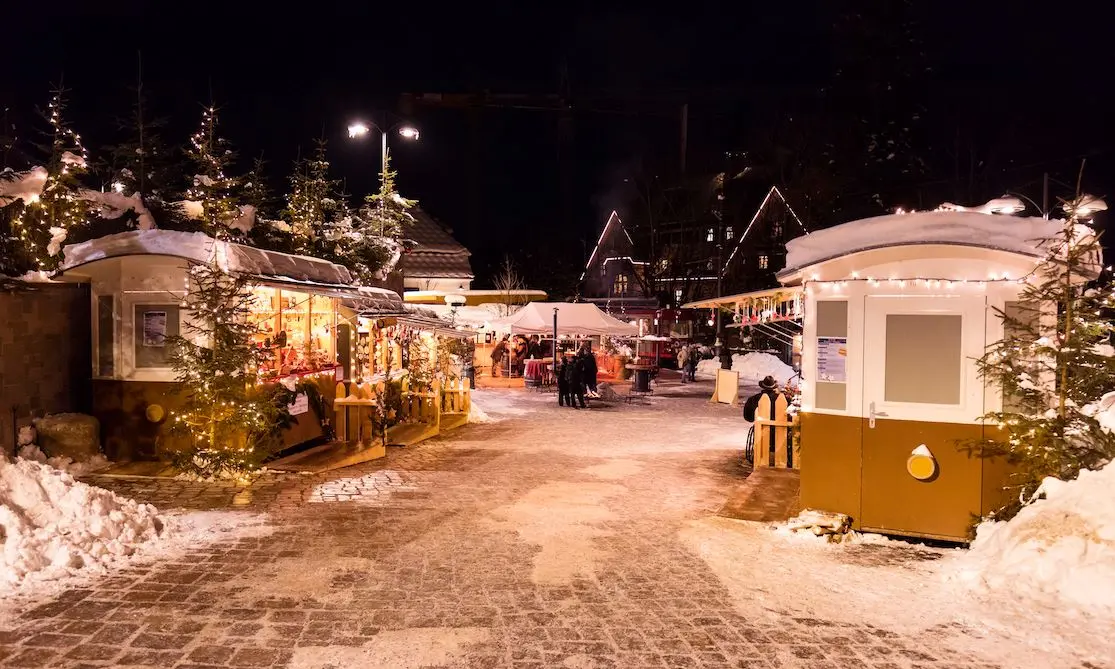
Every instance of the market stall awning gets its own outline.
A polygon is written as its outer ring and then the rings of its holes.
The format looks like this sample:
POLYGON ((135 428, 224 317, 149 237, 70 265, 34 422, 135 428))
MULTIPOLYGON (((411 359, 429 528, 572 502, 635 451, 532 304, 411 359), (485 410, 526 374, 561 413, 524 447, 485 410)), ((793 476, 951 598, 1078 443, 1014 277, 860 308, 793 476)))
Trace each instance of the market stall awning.
POLYGON ((463 298, 463 305, 470 306, 475 306, 483 304, 524 304, 534 300, 544 300, 547 296, 546 291, 529 289, 507 291, 493 290, 460 290, 456 291, 424 290, 404 291, 403 300, 408 304, 447 305, 446 297, 455 303, 460 303, 459 298, 463 298))
POLYGON ((623 322, 605 313, 592 303, 530 302, 513 315, 490 322, 492 329, 503 332, 510 332, 526 334, 552 334, 554 329, 554 314, 557 310, 557 334, 590 336, 599 335, 624 336, 638 336, 638 329, 635 325, 623 322))
POLYGON ((803 289, 799 286, 793 286, 749 292, 695 301, 682 305, 682 309, 724 309, 736 312, 736 322, 742 325, 800 320, 802 316, 802 305, 803 289))

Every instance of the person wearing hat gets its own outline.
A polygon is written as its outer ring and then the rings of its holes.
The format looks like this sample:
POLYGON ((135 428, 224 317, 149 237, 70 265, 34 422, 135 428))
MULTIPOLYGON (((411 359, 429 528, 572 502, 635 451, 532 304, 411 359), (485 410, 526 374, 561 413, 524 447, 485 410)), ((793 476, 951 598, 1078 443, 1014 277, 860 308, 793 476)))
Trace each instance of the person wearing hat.
POLYGON ((778 396, 778 384, 773 376, 768 375, 759 382, 760 392, 750 397, 745 401, 743 409, 743 416, 745 420, 752 423, 755 421, 757 409, 760 401, 764 394, 770 398, 772 408, 778 396))

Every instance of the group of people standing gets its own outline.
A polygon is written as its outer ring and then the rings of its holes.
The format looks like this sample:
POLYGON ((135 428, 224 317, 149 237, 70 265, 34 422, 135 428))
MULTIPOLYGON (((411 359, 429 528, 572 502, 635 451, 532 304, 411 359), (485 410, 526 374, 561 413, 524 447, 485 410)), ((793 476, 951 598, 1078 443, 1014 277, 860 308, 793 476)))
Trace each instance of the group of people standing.
POLYGON ((543 344, 537 335, 533 335, 529 339, 522 335, 517 335, 512 343, 510 335, 505 335, 493 349, 491 355, 492 368, 491 373, 493 377, 500 377, 505 368, 509 370, 511 376, 522 376, 526 360, 548 357, 549 352, 543 348, 543 344))
POLYGON ((598 397, 597 386, 597 377, 598 369, 596 360, 591 348, 591 344, 587 342, 575 354, 572 350, 565 352, 560 361, 555 361, 555 375, 558 386, 559 406, 568 406, 574 408, 586 408, 585 400, 586 394, 590 397, 598 397))

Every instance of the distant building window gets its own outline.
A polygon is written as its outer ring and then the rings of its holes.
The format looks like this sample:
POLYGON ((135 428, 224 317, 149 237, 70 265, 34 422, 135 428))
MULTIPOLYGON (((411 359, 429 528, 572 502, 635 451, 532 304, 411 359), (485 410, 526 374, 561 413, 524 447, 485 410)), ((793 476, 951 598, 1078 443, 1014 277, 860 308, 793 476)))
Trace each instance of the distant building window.
POLYGON ((758 264, 760 269, 768 269, 769 263, 769 259, 767 255, 760 255, 758 258, 758 264))
POLYGON ((667 258, 662 258, 657 261, 657 270, 664 273, 668 268, 669 262, 667 258))
POLYGON ((706 241, 709 242, 713 242, 715 239, 715 232, 714 228, 707 228, 706 241))
POLYGON ((675 303, 679 305, 681 304, 682 300, 683 293, 682 289, 675 289, 674 293, 675 303))
POLYGON ((730 240, 734 238, 734 231, 732 226, 726 226, 725 231, 725 239, 730 240))
POLYGON ((775 221, 772 225, 772 229, 771 231, 772 237, 778 238, 782 236, 782 221, 775 221))
POLYGON ((628 278, 626 274, 620 274, 615 277, 613 287, 613 293, 622 295, 626 293, 628 289, 628 278))

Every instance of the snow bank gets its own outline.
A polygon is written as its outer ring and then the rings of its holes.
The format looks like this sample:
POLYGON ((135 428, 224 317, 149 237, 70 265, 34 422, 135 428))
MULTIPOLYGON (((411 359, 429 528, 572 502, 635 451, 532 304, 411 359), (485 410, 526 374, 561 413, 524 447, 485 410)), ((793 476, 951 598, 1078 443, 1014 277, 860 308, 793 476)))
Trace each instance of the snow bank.
POLYGON ((48 457, 37 445, 31 444, 21 448, 18 454, 21 458, 50 466, 63 471, 75 477, 79 477, 106 468, 111 464, 102 454, 98 454, 86 460, 78 461, 66 456, 48 457))
POLYGON ((471 401, 468 417, 469 423, 480 424, 485 423, 498 422, 498 419, 493 418, 482 409, 478 405, 475 401, 471 401))
POLYGON ((1041 241, 1057 236, 1062 229, 1063 221, 979 213, 968 211, 932 211, 874 217, 850 222, 797 238, 787 243, 786 271, 796 270, 832 258, 875 248, 915 244, 952 244, 997 249, 1033 256, 1044 256, 1041 241))
POLYGON ((978 525, 976 538, 967 554, 957 557, 949 575, 977 590, 1008 592, 1025 599, 1052 600, 1061 608, 1068 606, 1085 612, 1115 615, 1115 494, 1115 466, 1114 462, 1097 471, 1083 471, 1076 480, 1066 482, 1047 477, 1038 490, 1046 497, 1032 503, 1007 522, 985 522, 978 525))
MULTIPOLYGON (((754 352, 740 355, 733 355, 733 371, 739 372, 739 380, 741 384, 754 385, 767 376, 773 376, 781 385, 785 385, 788 380, 796 375, 794 370, 772 354, 754 352)), ((717 370, 721 368, 719 358, 698 361, 696 374, 698 378, 707 379, 715 379, 717 370)))
POLYGON ((153 506, 122 498, 109 491, 78 482, 69 474, 46 464, 18 458, 13 461, 0 457, 0 539, 3 543, 0 559, 0 585, 15 585, 27 580, 55 580, 85 569, 103 570, 106 565, 119 558, 133 554, 139 545, 161 538, 165 527, 153 506))

